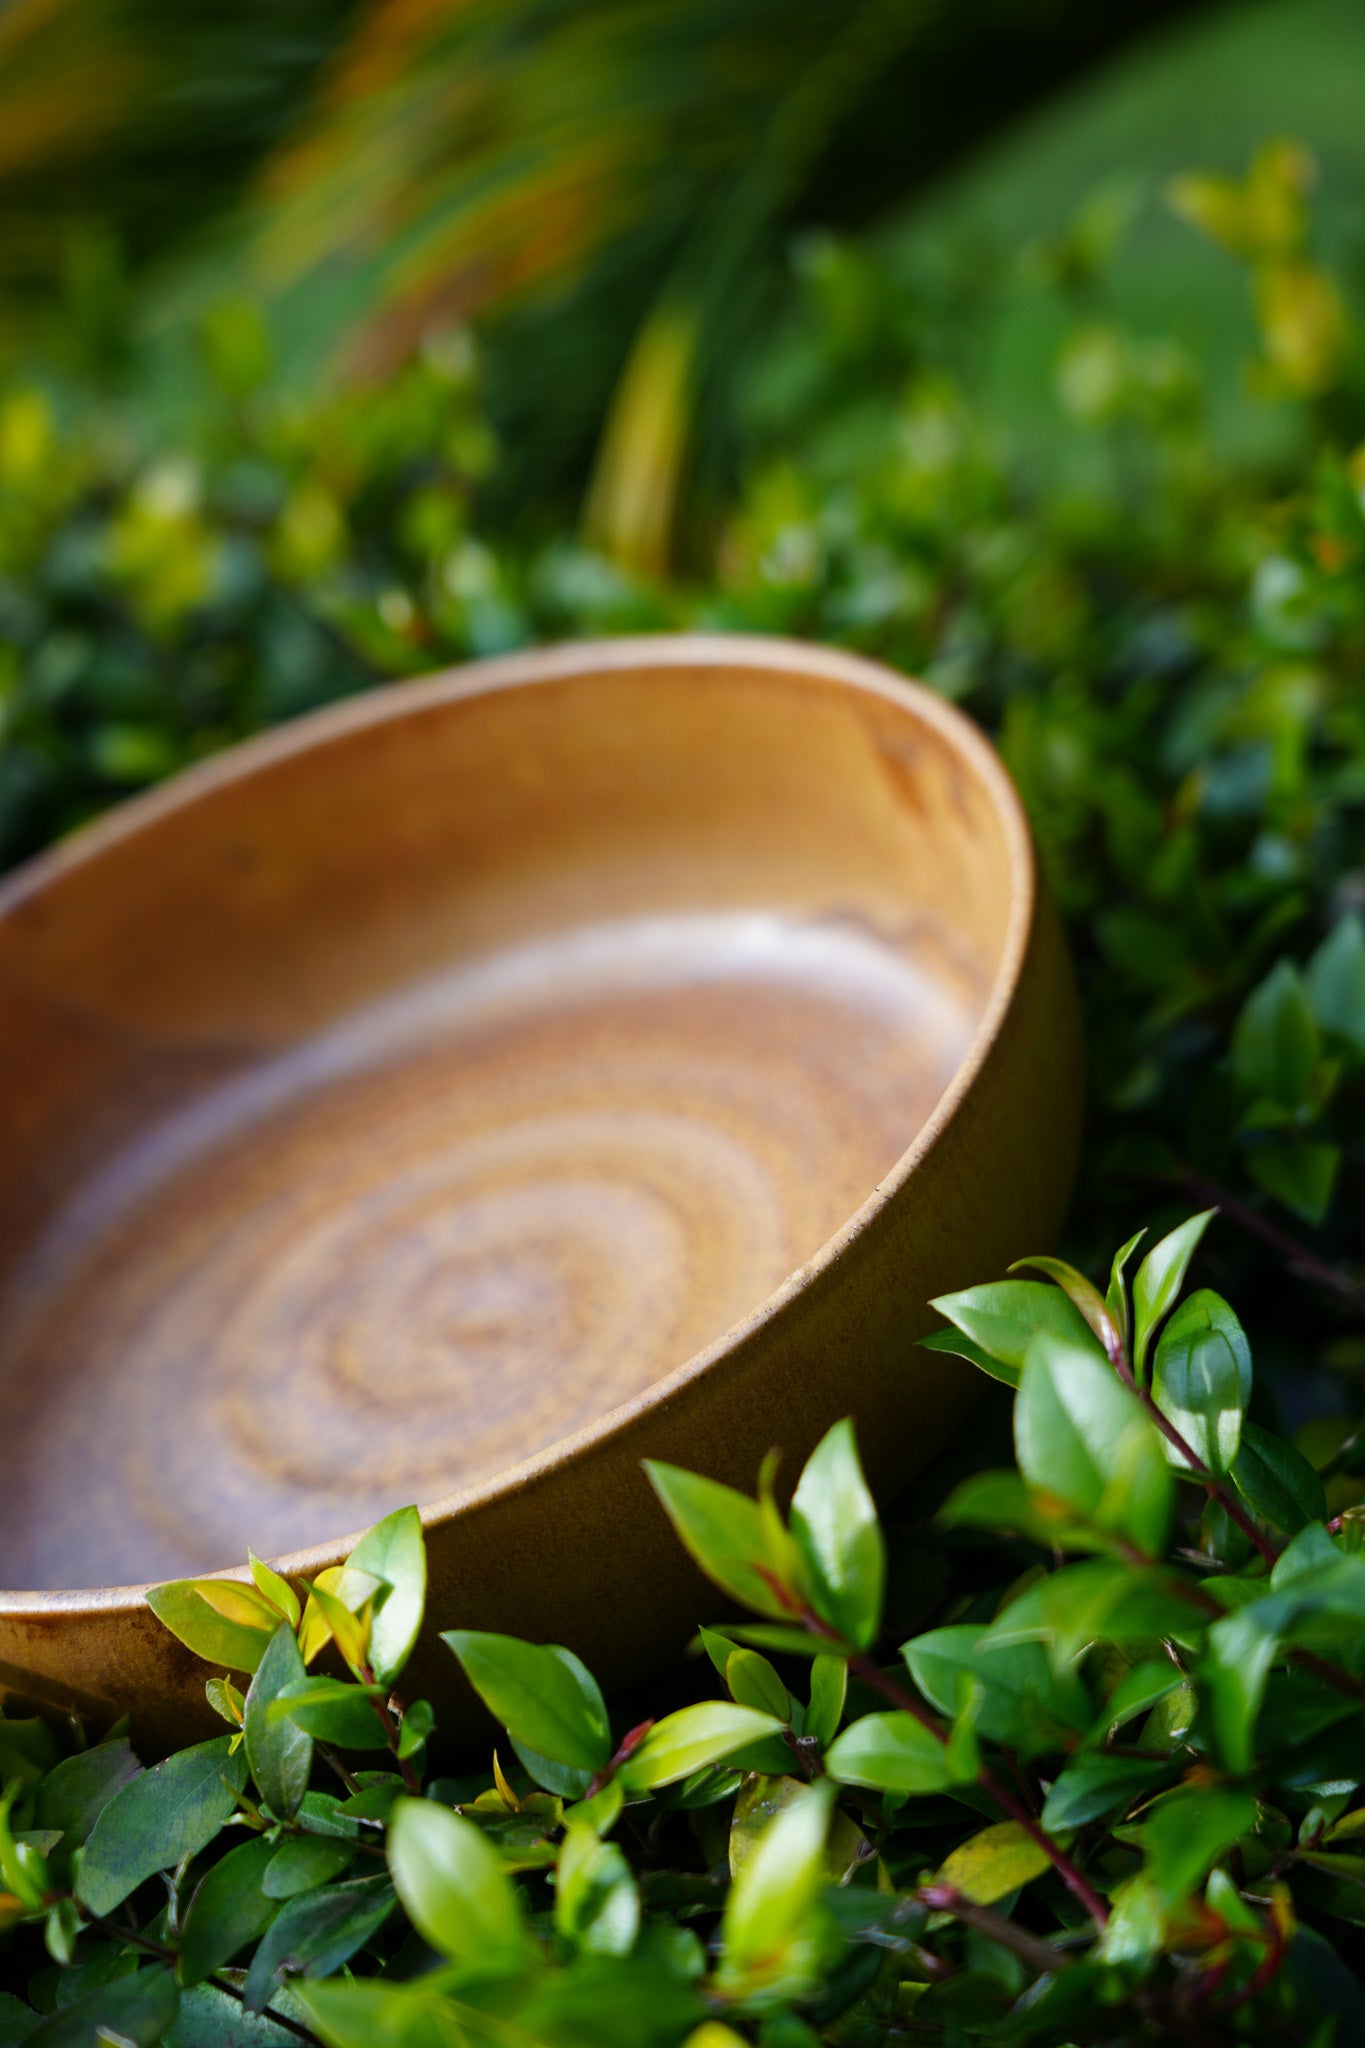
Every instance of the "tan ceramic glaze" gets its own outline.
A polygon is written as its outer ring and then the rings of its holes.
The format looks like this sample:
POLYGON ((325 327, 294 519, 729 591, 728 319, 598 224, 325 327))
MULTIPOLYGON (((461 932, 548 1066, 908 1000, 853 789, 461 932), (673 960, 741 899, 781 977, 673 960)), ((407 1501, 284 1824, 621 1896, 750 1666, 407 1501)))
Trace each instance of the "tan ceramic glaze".
POLYGON ((375 693, 236 750, 121 809, 0 889, 0 1570, 27 1591, 0 1594, 0 1683, 101 1713, 137 1708, 146 1740, 168 1742, 202 1725, 204 1672, 156 1623, 141 1598, 145 1582, 232 1566, 249 1544, 308 1574, 341 1557, 353 1532, 407 1499, 427 1504, 432 1639, 418 1653, 414 1689, 439 1696, 456 1682, 434 1630, 463 1624, 569 1643, 613 1684, 675 1650, 715 1600, 700 1591, 639 1470, 653 1455, 747 1486, 774 1442, 791 1472, 831 1420, 852 1412, 874 1482, 885 1492, 930 1458, 971 1397, 971 1369, 915 1347, 930 1298, 1050 1242, 1073 1170, 1078 1047, 1067 967, 1014 790, 980 733, 936 698, 853 656, 760 639, 663 639, 550 649, 375 693))

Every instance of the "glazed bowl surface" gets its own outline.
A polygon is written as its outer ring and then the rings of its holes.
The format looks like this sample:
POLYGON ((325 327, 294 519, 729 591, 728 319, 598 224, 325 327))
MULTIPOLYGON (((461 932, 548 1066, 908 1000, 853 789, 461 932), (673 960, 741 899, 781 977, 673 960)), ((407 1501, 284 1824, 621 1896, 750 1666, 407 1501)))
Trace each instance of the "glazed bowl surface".
POLYGON ((861 658, 765 639, 678 637, 549 648, 374 692, 235 749, 120 809, 0 886, 0 1559, 0 1684, 101 1715, 135 1706, 150 1740, 175 1740, 202 1725, 204 1671, 150 1616, 146 1583, 238 1567, 248 1546, 303 1574, 340 1560, 353 1532, 409 1499, 422 1505, 431 1562, 429 1625, 413 1684, 438 1698, 456 1683, 437 1628, 487 1627, 570 1644, 614 1684, 678 1649, 708 1606, 642 1478, 640 1459, 661 1456, 747 1487, 773 1443, 791 1475, 828 1423, 851 1412, 875 1486, 892 1491, 931 1457, 972 1397, 971 1369, 914 1345, 932 1321, 927 1299, 1050 1243, 1074 1167, 1079 1058, 1069 973, 1015 792, 988 743, 955 709, 861 658))

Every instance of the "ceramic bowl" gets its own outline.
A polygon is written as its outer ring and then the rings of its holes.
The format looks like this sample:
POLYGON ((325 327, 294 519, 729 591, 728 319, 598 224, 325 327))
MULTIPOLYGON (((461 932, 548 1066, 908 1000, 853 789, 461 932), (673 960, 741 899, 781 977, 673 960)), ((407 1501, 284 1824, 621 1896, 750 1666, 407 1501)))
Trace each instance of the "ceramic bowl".
POLYGON ((248 1545, 298 1574, 338 1561, 355 1531, 406 1500, 422 1503, 432 1569, 428 1633, 410 1682, 438 1699, 457 1683, 436 1629, 472 1625, 570 1644, 612 1685, 640 1675, 713 1610, 640 1474, 648 1455, 749 1487, 772 1444, 789 1474, 833 1419, 852 1413, 873 1484, 893 1492, 932 1457, 974 1393, 970 1367, 916 1347, 932 1294, 990 1276, 1053 1238, 1074 1169, 1079 1059, 1069 971, 1015 790, 981 733, 940 699, 852 655, 764 639, 683 637, 575 645, 497 660, 355 699, 233 750, 118 810, 8 879, 0 903, 0 1574, 0 1672, 11 1690, 103 1715, 135 1707, 145 1740, 171 1742, 204 1725, 203 1668, 157 1624, 141 1597, 147 1582, 241 1566, 248 1545))

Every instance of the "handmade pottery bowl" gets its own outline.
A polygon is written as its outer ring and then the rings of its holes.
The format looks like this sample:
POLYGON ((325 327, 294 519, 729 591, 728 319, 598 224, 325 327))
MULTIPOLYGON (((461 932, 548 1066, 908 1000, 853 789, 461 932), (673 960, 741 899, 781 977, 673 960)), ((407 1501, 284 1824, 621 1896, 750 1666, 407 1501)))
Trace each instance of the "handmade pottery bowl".
POLYGON ((0 1568, 21 1591, 0 1594, 0 1684, 101 1715, 134 1708, 147 1741, 179 1740, 203 1724, 205 1671, 151 1616, 145 1583, 241 1566, 248 1546, 308 1575, 344 1555, 352 1533, 403 1501, 422 1502, 430 1553, 429 1629, 410 1682, 428 1696, 457 1686, 436 1629, 472 1625, 570 1644, 611 1684, 643 1673, 716 1605, 687 1564, 639 1469, 644 1456, 673 1460, 749 1488, 769 1446, 782 1446, 788 1477, 831 1421, 851 1412, 874 1485, 892 1491, 931 1456, 972 1397, 971 1368, 917 1347, 934 1293, 984 1278, 1051 1241, 1074 1169, 1079 1060, 1069 971, 1014 788, 982 735, 941 700, 856 657, 763 639, 662 638, 543 650, 372 693, 240 747, 119 810, 13 876, 0 891, 0 1568))

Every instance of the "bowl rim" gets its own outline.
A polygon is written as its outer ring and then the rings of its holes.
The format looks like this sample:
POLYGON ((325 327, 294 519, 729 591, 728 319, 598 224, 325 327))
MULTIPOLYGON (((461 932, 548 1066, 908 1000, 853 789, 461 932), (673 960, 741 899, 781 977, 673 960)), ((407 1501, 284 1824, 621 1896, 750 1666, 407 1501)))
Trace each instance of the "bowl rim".
MULTIPOLYGON (((1005 928, 987 998, 968 1046, 924 1124, 874 1189, 834 1233, 740 1321, 636 1395, 489 1478, 418 1505, 424 1531, 453 1522, 545 1480, 677 1399, 775 1318, 872 1224, 937 1144, 986 1064, 1015 998, 1037 912, 1038 878, 1033 839, 1018 792, 989 738, 965 713, 924 685, 868 657, 816 643, 763 634, 680 632, 556 643, 464 663, 417 678, 382 684, 247 738, 123 801, 0 879, 0 921, 59 878, 200 799, 317 747, 422 711, 501 691, 648 669, 726 669, 806 677, 888 701, 935 730, 987 794, 1002 834, 1010 893, 1005 928)), ((125 1614, 141 1609, 153 1582, 74 1589, 0 1590, 0 1617, 14 1620, 125 1614)), ((365 1532, 358 1530, 277 1556, 271 1562, 289 1577, 310 1577, 345 1555, 365 1532)), ((246 1581, 247 1566, 189 1574, 196 1578, 246 1581)))

